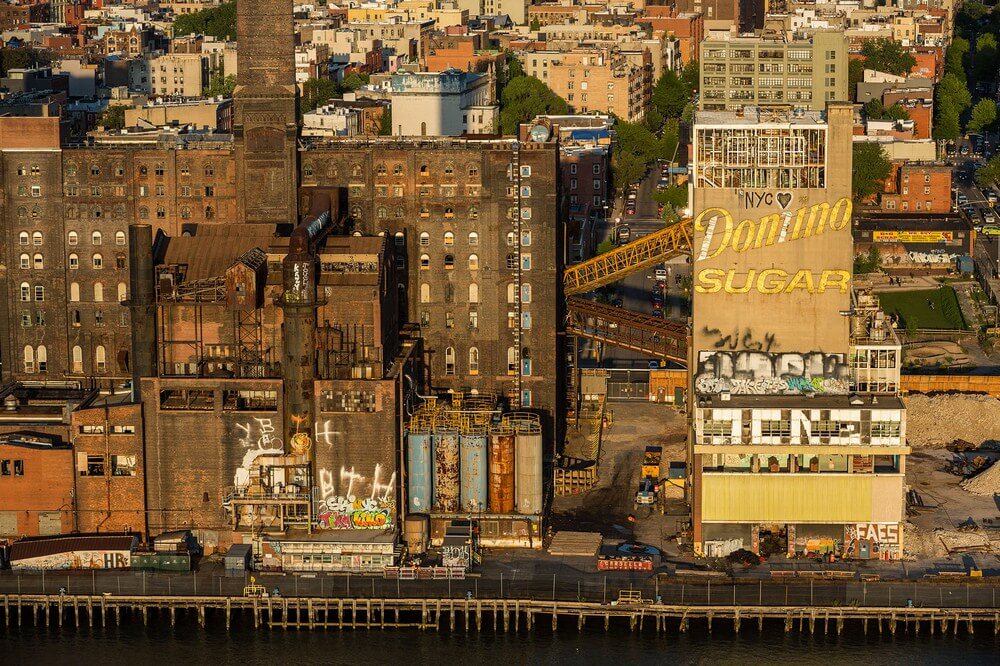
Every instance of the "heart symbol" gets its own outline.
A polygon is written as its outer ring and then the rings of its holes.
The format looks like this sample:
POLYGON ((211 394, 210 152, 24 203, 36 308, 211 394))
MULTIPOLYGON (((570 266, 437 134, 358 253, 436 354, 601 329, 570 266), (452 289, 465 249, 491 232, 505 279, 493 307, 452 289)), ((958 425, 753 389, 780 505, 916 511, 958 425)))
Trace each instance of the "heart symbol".
POLYGON ((776 197, 779 204, 783 209, 787 209, 788 206, 792 198, 792 194, 788 192, 779 192, 776 197))

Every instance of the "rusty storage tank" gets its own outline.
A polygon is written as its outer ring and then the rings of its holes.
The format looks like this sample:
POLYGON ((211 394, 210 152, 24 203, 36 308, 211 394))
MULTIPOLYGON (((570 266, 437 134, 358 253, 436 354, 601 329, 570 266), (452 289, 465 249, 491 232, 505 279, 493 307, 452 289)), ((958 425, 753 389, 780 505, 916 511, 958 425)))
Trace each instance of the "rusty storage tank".
POLYGON ((404 523, 404 541, 411 555, 416 555, 425 553, 429 544, 430 526, 430 520, 428 515, 422 514, 410 514, 406 516, 404 523))
POLYGON ((536 416, 528 415, 515 422, 515 507, 517 512, 523 514, 541 514, 543 507, 543 481, 542 470, 543 462, 542 439, 540 424, 536 416))
POLYGON ((434 500, 433 504, 436 509, 443 512, 457 512, 459 508, 460 457, 459 436, 457 430, 437 430, 434 435, 434 467, 433 480, 434 500))
POLYGON ((512 431, 507 429, 493 431, 490 438, 489 461, 489 501, 488 508, 491 513, 513 513, 515 498, 514 492, 515 484, 515 437, 512 431))
POLYGON ((461 470, 460 503, 462 511, 475 512, 483 512, 487 509, 488 486, 488 437, 484 431, 472 433, 463 433, 460 437, 460 456, 461 470))
POLYGON ((432 451, 433 435, 427 432, 421 433, 410 432, 407 438, 408 503, 408 512, 413 513, 421 513, 430 510, 432 496, 432 451))

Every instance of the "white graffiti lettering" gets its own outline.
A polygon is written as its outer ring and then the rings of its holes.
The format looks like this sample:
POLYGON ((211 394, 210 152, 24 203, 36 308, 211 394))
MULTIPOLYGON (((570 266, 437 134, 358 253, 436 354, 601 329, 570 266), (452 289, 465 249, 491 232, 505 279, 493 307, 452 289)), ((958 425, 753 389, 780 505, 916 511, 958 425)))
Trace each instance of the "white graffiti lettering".
POLYGON ((806 353, 728 352, 701 352, 695 379, 695 389, 698 393, 711 394, 726 392, 739 395, 757 395, 791 393, 816 393, 843 394, 849 391, 849 371, 843 354, 806 353))

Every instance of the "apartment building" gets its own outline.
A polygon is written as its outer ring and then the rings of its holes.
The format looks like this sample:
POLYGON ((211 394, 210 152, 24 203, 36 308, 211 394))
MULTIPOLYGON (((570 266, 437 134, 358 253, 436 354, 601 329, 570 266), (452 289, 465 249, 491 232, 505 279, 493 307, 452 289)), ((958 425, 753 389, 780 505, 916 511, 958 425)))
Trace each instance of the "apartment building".
POLYGON ((155 96, 188 97, 198 97, 203 94, 204 88, 208 85, 212 71, 208 57, 197 53, 168 53, 150 59, 149 69, 151 94, 155 96))
POLYGON ((499 109, 495 97, 493 76, 451 69, 444 72, 412 72, 393 75, 388 83, 393 115, 392 133, 397 136, 456 136, 464 134, 493 133, 497 126, 499 109))
POLYGON ((651 54, 647 51, 627 53, 615 48, 581 48, 568 51, 529 51, 522 54, 521 59, 526 74, 536 77, 566 101, 571 113, 611 113, 630 122, 641 120, 649 109, 652 94, 653 70, 651 54))
POLYGON ((787 105, 812 110, 822 110, 829 101, 845 101, 851 99, 848 90, 848 49, 844 33, 837 31, 818 31, 808 37, 800 38, 781 33, 760 33, 754 36, 744 36, 731 32, 710 34, 702 44, 700 103, 699 108, 705 110, 735 110, 748 105, 787 105))

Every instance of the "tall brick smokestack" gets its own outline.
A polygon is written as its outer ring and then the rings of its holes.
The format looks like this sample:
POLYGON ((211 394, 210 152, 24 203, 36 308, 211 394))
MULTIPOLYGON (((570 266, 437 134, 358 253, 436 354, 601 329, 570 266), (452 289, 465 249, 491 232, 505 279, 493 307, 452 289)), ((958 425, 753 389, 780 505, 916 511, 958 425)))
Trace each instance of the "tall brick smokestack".
POLYGON ((294 72, 293 0, 248 0, 237 3, 237 35, 238 63, 237 84, 234 94, 234 134, 236 146, 238 215, 241 222, 294 224, 298 222, 297 205, 297 96, 294 72))
POLYGON ((131 346, 132 398, 136 401, 140 400, 140 378, 156 376, 155 296, 154 271, 152 252, 152 227, 147 224, 133 224, 129 229, 130 277, 129 292, 129 303, 131 319, 131 346))

